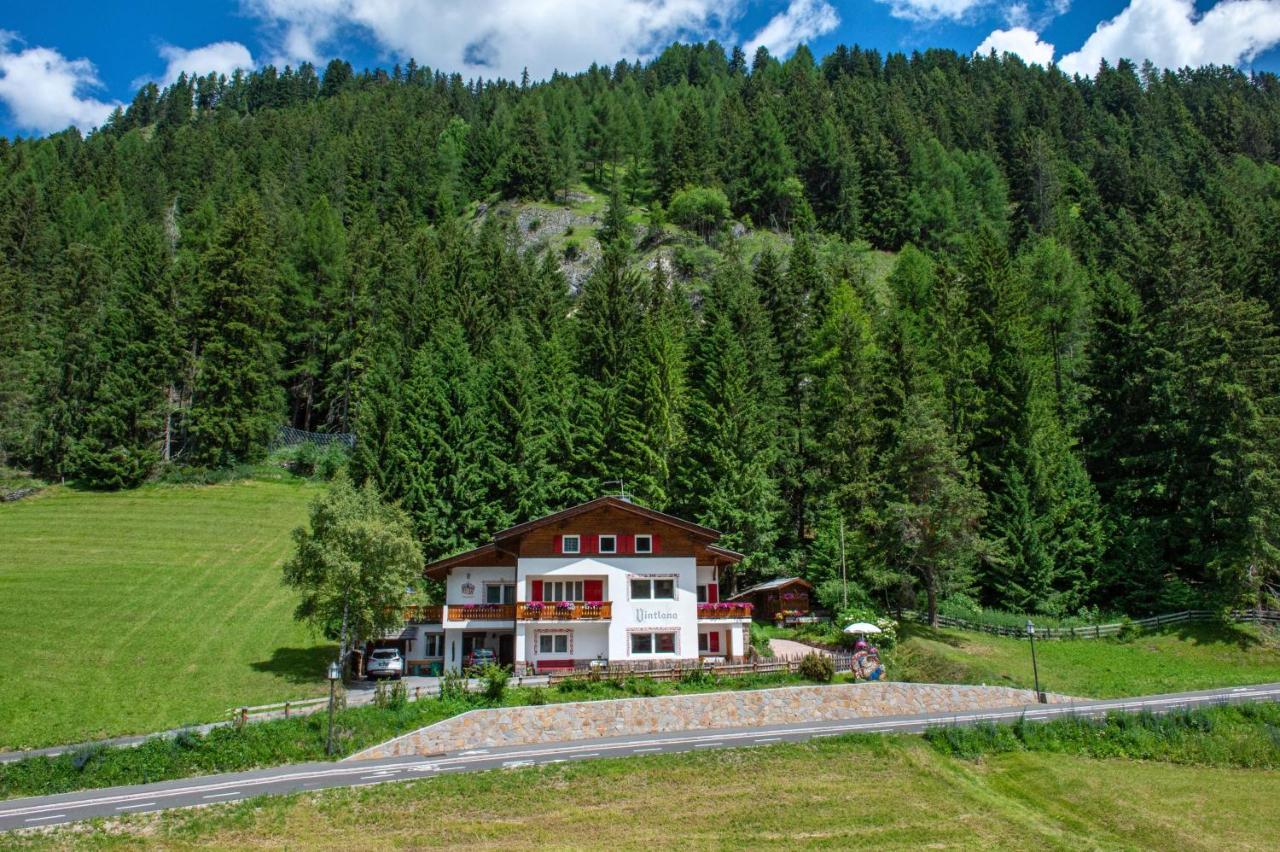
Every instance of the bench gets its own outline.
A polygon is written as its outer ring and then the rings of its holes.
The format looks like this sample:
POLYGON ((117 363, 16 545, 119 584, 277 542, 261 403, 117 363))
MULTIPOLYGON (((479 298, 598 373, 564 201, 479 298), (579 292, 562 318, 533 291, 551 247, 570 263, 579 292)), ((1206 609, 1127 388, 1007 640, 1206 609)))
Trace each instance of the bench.
POLYGON ((572 670, 575 666, 575 662, 569 658, 562 660, 540 660, 535 663, 535 669, 539 671, 552 670, 572 670))

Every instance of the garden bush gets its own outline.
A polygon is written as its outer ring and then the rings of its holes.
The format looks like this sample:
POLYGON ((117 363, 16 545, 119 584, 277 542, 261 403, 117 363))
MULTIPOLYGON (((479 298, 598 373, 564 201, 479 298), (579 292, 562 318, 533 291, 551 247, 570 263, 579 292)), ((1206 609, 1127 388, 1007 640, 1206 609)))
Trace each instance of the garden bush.
POLYGON ((834 663, 829 655, 810 652, 803 657, 799 663, 798 672, 801 676, 809 680, 824 683, 832 682, 835 672, 834 663))

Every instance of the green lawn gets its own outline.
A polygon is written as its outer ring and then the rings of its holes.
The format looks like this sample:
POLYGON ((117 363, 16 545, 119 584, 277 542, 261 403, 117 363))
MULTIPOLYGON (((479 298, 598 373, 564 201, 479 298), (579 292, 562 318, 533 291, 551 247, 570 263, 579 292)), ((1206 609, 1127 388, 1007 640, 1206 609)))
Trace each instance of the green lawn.
POLYGON ((30 747, 157 730, 182 724, 218 720, 231 704, 256 704, 320 694, 326 648, 292 620, 293 595, 281 586, 279 568, 291 549, 290 530, 305 521, 307 503, 320 488, 302 480, 252 481, 217 486, 150 486, 128 492, 96 493, 57 487, 16 503, 0 505, 0 656, 6 663, 0 684, 0 748, 30 747))
POLYGON ((1001 753, 975 761, 944 755, 917 738, 848 738, 747 749, 590 761, 549 767, 450 776, 408 783, 254 800, 238 804, 131 817, 10 839, 34 847, 142 846, 234 848, 255 847, 358 849, 411 847, 522 848, 809 848, 883 849, 952 848, 1065 849, 1128 848, 1176 849, 1271 848, 1280 833, 1280 772, 1092 758, 1040 752, 1001 753))
MULTIPOLYGON (((1040 641, 1036 647, 1042 689, 1082 697, 1116 697, 1280 681, 1280 638, 1251 627, 1226 627, 1203 624, 1144 634, 1127 641, 1108 639, 1040 641)), ((889 675, 894 679, 933 682, 981 683, 1032 687, 1033 677, 1029 644, 1025 641, 951 629, 932 630, 919 625, 903 625, 904 640, 889 661, 889 675)))

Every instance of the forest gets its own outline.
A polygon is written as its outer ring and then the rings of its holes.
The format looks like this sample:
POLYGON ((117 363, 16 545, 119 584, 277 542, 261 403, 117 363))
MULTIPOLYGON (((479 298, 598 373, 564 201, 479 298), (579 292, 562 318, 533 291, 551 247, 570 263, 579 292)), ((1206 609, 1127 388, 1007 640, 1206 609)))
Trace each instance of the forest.
POLYGON ((843 46, 819 60, 802 46, 786 61, 713 43, 671 46, 649 63, 623 61, 541 81, 469 80, 416 65, 360 72, 343 62, 146 85, 98 131, 0 142, 0 463, 91 488, 131 488, 174 466, 213 469, 262 459, 279 426, 356 434, 349 472, 407 510, 428 559, 455 552, 510 524, 602 494, 620 479, 637 501, 724 530, 724 544, 747 555, 733 584, 793 573, 830 588, 844 548, 857 599, 882 607, 947 598, 1058 616, 1096 607, 1139 613, 1191 607, 1277 604, 1280 576, 1280 78, 1220 66, 1169 71, 1123 62, 1083 78, 1005 58, 933 50, 905 55, 843 46), (602 200, 589 275, 568 281, 562 251, 529 247, 513 218, 487 214, 508 201, 554 207, 586 192, 602 200), (699 263, 652 262, 653 250, 676 241, 699 263), (887 275, 869 274, 871 257, 889 258, 887 275))

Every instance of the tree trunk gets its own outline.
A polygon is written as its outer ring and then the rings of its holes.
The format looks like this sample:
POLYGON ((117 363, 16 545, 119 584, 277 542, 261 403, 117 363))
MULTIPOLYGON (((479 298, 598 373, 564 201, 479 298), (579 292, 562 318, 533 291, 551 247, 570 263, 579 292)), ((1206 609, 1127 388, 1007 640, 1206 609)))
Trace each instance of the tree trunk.
POLYGON ((937 595, 937 591, 935 579, 932 572, 926 573, 926 583, 928 614, 930 626, 935 629, 939 627, 938 618, 937 595))

